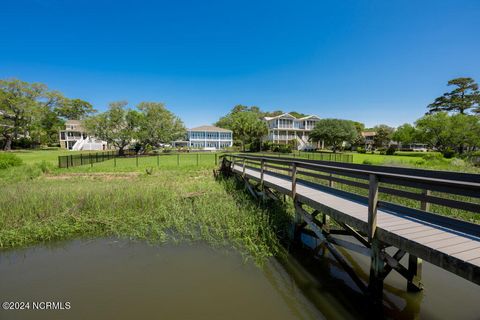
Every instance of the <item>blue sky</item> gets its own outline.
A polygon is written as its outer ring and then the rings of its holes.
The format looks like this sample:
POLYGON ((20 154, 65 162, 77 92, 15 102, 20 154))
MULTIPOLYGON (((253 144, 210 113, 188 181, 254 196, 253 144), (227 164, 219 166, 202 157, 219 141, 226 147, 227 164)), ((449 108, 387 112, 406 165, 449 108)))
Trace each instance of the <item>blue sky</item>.
POLYGON ((226 0, 202 1, 119 1, 17 0, 3 2, 0 12, 1 41, 0 52, 0 78, 18 78, 28 81, 43 82, 71 97, 78 97, 91 102, 98 110, 104 110, 110 101, 127 100, 133 105, 141 101, 162 101, 189 126, 212 123, 237 104, 256 105, 265 110, 294 110, 327 118, 333 117, 361 121, 368 126, 381 123, 397 126, 405 122, 412 122, 425 112, 427 104, 447 90, 446 81, 457 76, 470 76, 480 82, 480 1, 387 1, 383 0, 305 1, 230 1, 226 0))

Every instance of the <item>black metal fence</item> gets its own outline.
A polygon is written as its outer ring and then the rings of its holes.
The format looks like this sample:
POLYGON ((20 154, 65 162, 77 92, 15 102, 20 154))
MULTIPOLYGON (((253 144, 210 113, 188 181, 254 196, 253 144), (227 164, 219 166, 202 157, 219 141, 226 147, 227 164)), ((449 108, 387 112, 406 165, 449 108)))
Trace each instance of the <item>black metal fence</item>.
POLYGON ((112 159, 118 155, 118 151, 108 151, 104 152, 96 152, 70 155, 62 156, 58 156, 58 164, 59 168, 66 168, 84 165, 88 164, 93 165, 93 163, 101 162, 112 159))
MULTIPOLYGON (((139 163, 146 165, 155 165, 155 160, 151 158, 156 156, 156 165, 158 166, 160 162, 160 158, 164 156, 172 156, 171 162, 177 165, 184 164, 196 164, 208 162, 217 165, 218 161, 218 154, 213 155, 209 152, 166 153, 139 155, 133 150, 125 150, 121 156, 117 151, 93 152, 68 155, 58 157, 58 164, 59 168, 69 168, 78 166, 89 165, 93 167, 94 163, 97 163, 113 159, 112 166, 117 167, 117 159, 122 158, 122 159, 135 158, 135 166, 139 167, 139 163), (205 160, 206 155, 211 155, 210 160, 205 160)), ((293 153, 276 153, 270 152, 268 153, 258 153, 254 154, 273 157, 292 158, 326 161, 353 163, 353 154, 347 154, 299 152, 293 153)), ((226 154, 224 151, 220 154, 226 154)))

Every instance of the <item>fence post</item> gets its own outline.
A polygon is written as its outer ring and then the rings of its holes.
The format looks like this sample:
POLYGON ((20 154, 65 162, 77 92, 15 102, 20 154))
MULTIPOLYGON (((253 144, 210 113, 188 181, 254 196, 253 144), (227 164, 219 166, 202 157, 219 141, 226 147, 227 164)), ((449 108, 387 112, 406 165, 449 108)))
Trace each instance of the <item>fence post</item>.
POLYGON ((368 210, 368 238, 371 242, 375 234, 377 219, 378 194, 378 177, 374 174, 370 174, 369 179, 369 187, 368 210))
POLYGON ((293 162, 292 165, 292 198, 295 202, 296 194, 296 189, 297 171, 297 166, 295 162, 293 162))
POLYGON ((93 167, 93 163, 92 154, 91 152, 89 155, 91 167, 93 167))
POLYGON ((71 164, 72 168, 74 166, 73 161, 73 155, 70 155, 71 164))
POLYGON ((179 164, 179 155, 177 152, 177 167, 179 164))
POLYGON ((58 167, 61 168, 61 158, 62 157, 58 156, 58 167))
POLYGON ((135 155, 136 159, 136 167, 138 167, 138 154, 135 155))
POLYGON ((215 166, 218 164, 217 153, 215 153, 215 166))
POLYGON ((68 170, 69 167, 69 163, 68 154, 66 157, 66 166, 68 170))
POLYGON ((97 151, 95 158, 95 162, 98 162, 98 153, 97 151))
POLYGON ((83 164, 83 158, 82 154, 80 154, 81 164, 82 166, 83 164))

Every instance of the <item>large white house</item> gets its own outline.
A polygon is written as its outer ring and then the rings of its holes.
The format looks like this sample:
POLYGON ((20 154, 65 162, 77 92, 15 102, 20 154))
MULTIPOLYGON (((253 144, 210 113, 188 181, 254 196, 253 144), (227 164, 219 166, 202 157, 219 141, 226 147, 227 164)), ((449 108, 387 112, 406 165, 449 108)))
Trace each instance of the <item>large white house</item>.
POLYGON ((92 137, 88 136, 86 131, 83 127, 81 121, 77 120, 67 120, 65 123, 65 129, 59 132, 60 147, 64 149, 73 150, 103 150, 107 149, 107 142, 99 140, 92 137))
POLYGON ((204 125, 199 127, 193 128, 187 130, 187 136, 186 140, 179 141, 175 141, 172 143, 174 147, 179 147, 183 146, 191 148, 206 150, 216 150, 225 149, 233 145, 233 132, 230 130, 209 125, 204 125))
POLYGON ((286 144, 293 139, 298 150, 306 150, 318 148, 321 146, 310 141, 309 140, 309 135, 315 126, 316 122, 320 120, 320 118, 314 115, 307 116, 302 118, 297 118, 288 113, 286 113, 272 117, 264 117, 264 121, 267 123, 268 133, 264 140, 265 141, 269 141, 281 144, 286 144))

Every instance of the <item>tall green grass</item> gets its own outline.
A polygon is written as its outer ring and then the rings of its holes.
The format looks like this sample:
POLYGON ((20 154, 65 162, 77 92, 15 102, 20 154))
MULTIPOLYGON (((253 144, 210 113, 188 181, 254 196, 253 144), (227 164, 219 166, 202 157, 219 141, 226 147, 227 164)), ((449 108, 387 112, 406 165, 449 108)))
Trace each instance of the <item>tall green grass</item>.
POLYGON ((209 168, 182 167, 156 171, 151 174, 141 173, 66 173, 59 175, 42 175, 32 180, 11 181, 3 184, 0 199, 0 249, 6 249, 35 244, 40 242, 85 237, 113 236, 148 240, 154 242, 177 241, 205 241, 213 245, 232 245, 259 262, 279 253, 279 235, 285 235, 289 219, 287 211, 269 209, 249 200, 245 192, 233 192, 239 187, 232 179, 215 181, 209 168))

